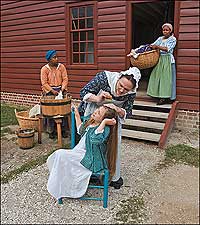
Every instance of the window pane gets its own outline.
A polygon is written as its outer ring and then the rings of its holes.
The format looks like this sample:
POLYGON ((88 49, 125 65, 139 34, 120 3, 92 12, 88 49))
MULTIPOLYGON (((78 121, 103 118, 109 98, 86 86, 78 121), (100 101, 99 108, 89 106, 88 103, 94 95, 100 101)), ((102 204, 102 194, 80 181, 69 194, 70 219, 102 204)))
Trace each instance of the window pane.
POLYGON ((80 43, 80 52, 86 52, 86 44, 87 43, 84 42, 80 43))
POLYGON ((80 39, 81 41, 85 41, 86 39, 86 32, 85 31, 81 31, 80 34, 80 39))
POLYGON ((93 7, 92 6, 88 6, 87 9, 87 17, 92 17, 93 15, 93 7))
POLYGON ((88 54, 88 63, 94 63, 94 54, 88 54))
POLYGON ((88 40, 94 40, 94 32, 92 31, 88 31, 88 40))
POLYGON ((88 43, 88 52, 94 52, 94 44, 95 43, 92 42, 88 43))
POLYGON ((79 17, 85 17, 85 7, 80 7, 79 10, 79 17))
POLYGON ((78 29, 78 20, 72 20, 72 30, 74 30, 78 29))
POLYGON ((91 18, 89 19, 87 19, 87 28, 92 28, 93 26, 93 19, 91 18))
POLYGON ((80 54, 80 63, 86 63, 86 54, 80 54))
POLYGON ((80 20, 79 21, 79 29, 84 29, 85 27, 85 21, 86 20, 82 19, 80 20))
POLYGON ((73 41, 78 41, 79 39, 79 33, 77 32, 73 32, 73 41))
POLYGON ((79 63, 79 54, 73 54, 73 63, 79 63))
POLYGON ((79 52, 79 44, 78 43, 74 43, 73 46, 73 52, 79 52))
POLYGON ((73 8, 72 11, 72 20, 74 18, 78 18, 78 8, 73 8))

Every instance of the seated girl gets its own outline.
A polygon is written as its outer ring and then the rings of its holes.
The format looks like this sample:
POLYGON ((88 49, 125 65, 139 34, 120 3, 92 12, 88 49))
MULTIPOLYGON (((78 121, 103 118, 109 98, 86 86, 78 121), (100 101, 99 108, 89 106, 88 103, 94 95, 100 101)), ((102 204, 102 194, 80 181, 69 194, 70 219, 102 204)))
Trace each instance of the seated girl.
POLYGON ((107 107, 108 106, 102 106, 97 109, 86 122, 82 122, 77 108, 74 105, 75 111, 75 119, 78 133, 82 136, 79 142, 72 150, 60 149, 51 154, 47 160, 47 163, 50 173, 48 181, 47 188, 50 194, 57 199, 63 197, 78 198, 83 196, 87 189, 91 175, 96 172, 100 172, 104 169, 109 169, 111 176, 113 176, 115 172, 116 153, 117 145, 116 136, 117 138, 117 114, 115 110, 107 107))

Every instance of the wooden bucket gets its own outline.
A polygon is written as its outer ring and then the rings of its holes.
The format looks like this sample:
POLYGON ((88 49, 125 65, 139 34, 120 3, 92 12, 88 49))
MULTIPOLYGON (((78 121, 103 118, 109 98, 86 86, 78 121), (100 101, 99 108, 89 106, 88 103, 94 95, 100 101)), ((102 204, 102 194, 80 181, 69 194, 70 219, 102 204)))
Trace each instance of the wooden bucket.
POLYGON ((71 111, 71 97, 66 98, 57 100, 56 99, 48 98, 47 96, 43 96, 40 100, 42 114, 45 116, 50 116, 48 117, 60 115, 64 116, 70 113, 71 111))
POLYGON ((18 144, 21 149, 29 149, 33 147, 34 145, 34 131, 35 133, 34 129, 20 129, 22 128, 18 129, 17 133, 18 139, 18 144))

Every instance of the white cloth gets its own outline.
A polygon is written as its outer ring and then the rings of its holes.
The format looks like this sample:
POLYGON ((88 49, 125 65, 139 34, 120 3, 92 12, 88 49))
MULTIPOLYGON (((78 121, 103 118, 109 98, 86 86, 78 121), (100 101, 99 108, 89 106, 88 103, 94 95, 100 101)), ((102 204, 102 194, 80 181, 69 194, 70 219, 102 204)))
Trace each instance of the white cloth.
POLYGON ((78 198, 84 195, 87 189, 92 172, 83 166, 80 162, 84 156, 86 151, 85 144, 86 133, 81 139, 77 145, 71 150, 62 149, 58 150, 51 154, 47 160, 47 165, 49 169, 50 173, 48 181, 47 188, 50 194, 57 199, 63 197, 78 198))
POLYGON ((141 75, 140 70, 136 67, 130 67, 129 69, 125 71, 121 71, 120 73, 116 72, 105 71, 105 73, 106 73, 109 85, 111 88, 111 95, 112 93, 115 97, 116 95, 116 86, 117 82, 120 78, 123 75, 121 74, 126 75, 133 75, 133 77, 136 81, 136 86, 132 89, 134 90, 132 90, 125 94, 125 95, 133 93, 136 93, 137 87, 138 89, 138 84, 141 77, 141 75))
POLYGON ((37 104, 32 108, 31 108, 29 112, 29 116, 30 118, 35 116, 41 114, 41 108, 39 104, 37 104))

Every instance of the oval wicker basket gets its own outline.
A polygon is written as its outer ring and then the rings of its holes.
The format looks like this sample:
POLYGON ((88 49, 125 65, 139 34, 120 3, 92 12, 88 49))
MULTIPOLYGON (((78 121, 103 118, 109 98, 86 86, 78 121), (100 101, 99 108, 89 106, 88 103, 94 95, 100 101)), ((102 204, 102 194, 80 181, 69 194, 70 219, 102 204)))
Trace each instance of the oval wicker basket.
POLYGON ((39 118, 29 118, 29 111, 23 111, 17 112, 15 108, 15 114, 18 121, 19 125, 21 129, 31 129, 31 128, 36 130, 37 131, 38 131, 39 125, 39 118))
POLYGON ((145 69, 150 68, 154 66, 158 63, 159 57, 159 50, 150 50, 152 51, 148 51, 140 54, 139 55, 136 59, 133 57, 130 58, 131 64, 136 67, 140 69, 145 69))

